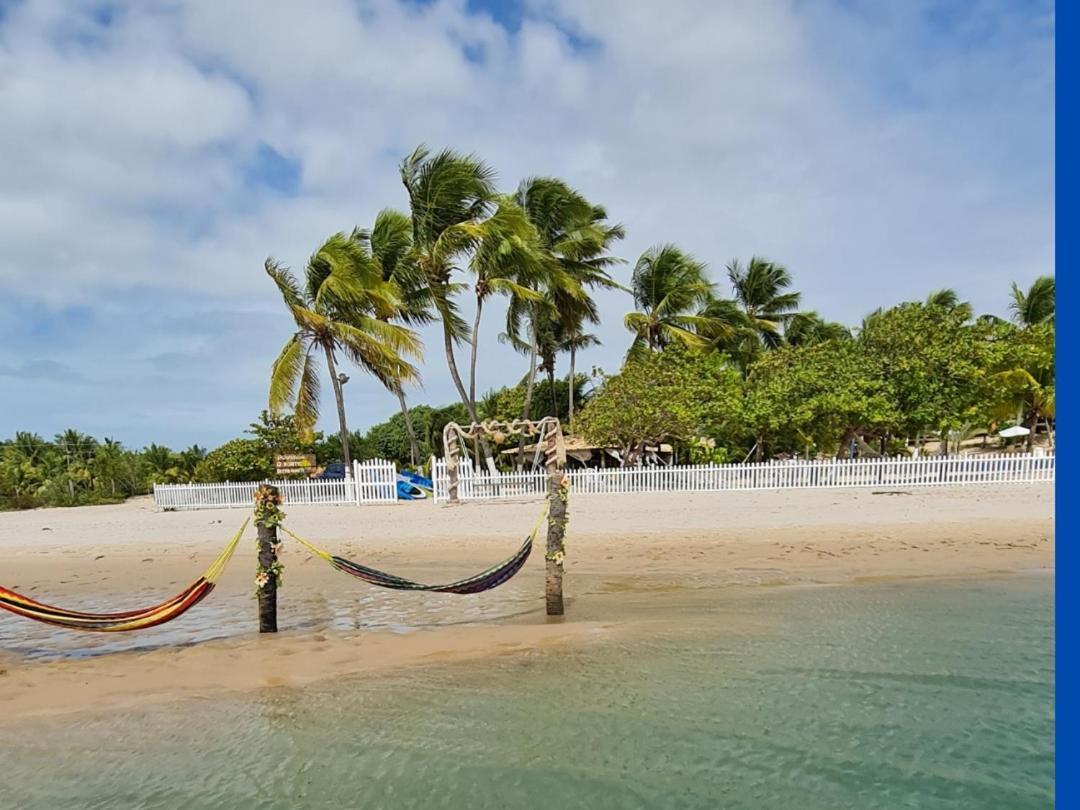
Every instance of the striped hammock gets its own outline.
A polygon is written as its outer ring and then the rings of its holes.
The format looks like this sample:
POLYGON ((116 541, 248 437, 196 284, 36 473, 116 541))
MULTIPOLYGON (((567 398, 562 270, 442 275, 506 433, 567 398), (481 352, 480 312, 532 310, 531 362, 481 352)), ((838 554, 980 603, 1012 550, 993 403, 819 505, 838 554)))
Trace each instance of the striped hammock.
POLYGON ((390 589, 458 594, 473 594, 490 590, 508 581, 522 568, 530 555, 535 538, 547 512, 546 507, 530 533, 516 552, 505 560, 475 575, 445 584, 425 584, 380 571, 332 554, 300 537, 283 525, 279 527, 291 537, 317 556, 325 560, 336 569, 376 586, 390 589))
POLYGON ((120 632, 144 629, 160 625, 179 617, 204 599, 214 588, 218 578, 231 558, 249 521, 247 519, 205 573, 177 595, 166 601, 144 609, 111 613, 89 613, 64 609, 47 604, 0 586, 0 607, 18 615, 48 624, 75 630, 103 632, 120 632))

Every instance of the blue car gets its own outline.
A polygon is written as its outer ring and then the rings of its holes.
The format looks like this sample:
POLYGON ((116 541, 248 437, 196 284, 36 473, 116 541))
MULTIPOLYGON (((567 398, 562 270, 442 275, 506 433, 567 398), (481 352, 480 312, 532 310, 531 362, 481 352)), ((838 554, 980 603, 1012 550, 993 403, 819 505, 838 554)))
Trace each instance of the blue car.
POLYGON ((344 480, 346 477, 346 468, 344 464, 339 462, 334 462, 327 465, 323 471, 313 477, 313 480, 344 480))

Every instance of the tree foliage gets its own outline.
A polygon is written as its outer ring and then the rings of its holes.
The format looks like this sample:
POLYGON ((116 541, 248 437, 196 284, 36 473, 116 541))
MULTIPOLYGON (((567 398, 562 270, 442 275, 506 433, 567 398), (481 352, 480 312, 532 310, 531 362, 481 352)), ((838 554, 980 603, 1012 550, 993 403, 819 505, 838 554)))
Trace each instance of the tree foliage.
POLYGON ((257 439, 237 438, 211 451, 199 465, 196 471, 196 480, 203 482, 242 481, 257 481, 273 477, 274 473, 273 457, 268 447, 257 439))
POLYGON ((619 448, 625 463, 632 463, 646 446, 666 441, 693 443, 697 437, 731 432, 738 421, 740 382, 739 375, 723 356, 673 347, 665 352, 646 352, 630 356, 619 373, 606 376, 580 416, 581 432, 589 442, 619 448))
POLYGON ((889 388, 877 367, 861 346, 851 341, 833 340, 809 346, 785 347, 764 355, 754 364, 747 383, 742 415, 745 423, 753 432, 758 446, 774 452, 835 452, 857 433, 881 434, 888 431, 897 421, 897 414, 889 388))
POLYGON ((147 494, 154 483, 190 482, 205 451, 196 445, 177 453, 161 445, 153 444, 142 450, 130 450, 111 438, 100 440, 74 430, 68 430, 49 441, 36 434, 21 431, 11 439, 0 443, 0 508, 30 508, 44 506, 63 506, 115 502, 134 495, 147 494))
POLYGON ((978 417, 984 394, 987 375, 993 359, 993 342, 987 339, 986 325, 969 323, 969 311, 963 307, 952 307, 912 302, 882 312, 869 319, 859 336, 859 342, 889 387, 897 412, 897 431, 904 435, 916 436, 927 432, 938 433, 956 428, 978 417))

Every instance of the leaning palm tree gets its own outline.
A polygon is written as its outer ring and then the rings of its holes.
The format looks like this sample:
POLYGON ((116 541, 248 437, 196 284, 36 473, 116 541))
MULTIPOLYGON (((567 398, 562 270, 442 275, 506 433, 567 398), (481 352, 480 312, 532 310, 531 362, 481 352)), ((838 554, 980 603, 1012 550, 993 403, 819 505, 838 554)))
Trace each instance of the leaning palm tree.
POLYGON ((1047 322, 1052 322, 1055 315, 1055 280, 1053 276, 1042 276, 1035 280, 1026 293, 1014 282, 1011 287, 1012 299, 1010 306, 1014 322, 1024 328, 1047 322))
POLYGON ((713 285, 707 280, 705 264, 672 244, 663 244, 648 249, 639 258, 632 273, 631 290, 637 310, 626 315, 624 319, 625 326, 635 335, 630 350, 631 355, 648 350, 658 350, 675 341, 691 346, 704 347, 709 342, 697 332, 709 327, 708 319, 697 312, 713 298, 713 285))
POLYGON ((464 287, 453 279, 453 273, 475 248, 479 239, 478 226, 497 206, 493 170, 477 157, 446 149, 434 155, 422 144, 400 163, 400 175, 409 197, 412 232, 412 243, 407 260, 422 276, 431 296, 431 303, 442 324, 444 348, 449 374, 471 419, 477 421, 477 410, 459 371, 455 354, 455 346, 470 339, 469 327, 460 316, 456 297, 464 287))
POLYGON ((539 301, 542 297, 538 290, 554 267, 546 258, 540 246, 538 233, 526 214, 513 197, 503 196, 498 199, 497 207, 493 214, 472 229, 476 236, 475 248, 468 266, 474 275, 475 311, 470 337, 469 399, 475 409, 477 364, 480 326, 485 303, 492 295, 503 294, 517 302, 529 303, 539 301))
POLYGON ((336 356, 339 352, 355 364, 376 374, 380 380, 393 380, 399 384, 418 380, 418 371, 406 358, 420 356, 421 346, 417 335, 407 327, 387 322, 402 310, 398 286, 383 279, 379 265, 373 260, 358 232, 348 235, 340 232, 330 237, 308 261, 302 286, 289 270, 268 258, 264 268, 276 285, 296 325, 296 332, 290 337, 272 367, 269 395, 269 409, 277 415, 291 404, 298 429, 310 436, 319 413, 319 376, 313 355, 322 350, 335 394, 343 459, 348 469, 351 464, 342 387, 344 375, 339 375, 336 356))
POLYGON ((727 273, 733 289, 735 299, 747 317, 761 344, 767 349, 775 348, 782 343, 781 328, 798 309, 801 294, 791 290, 792 280, 789 272, 783 266, 754 255, 745 267, 736 259, 728 264, 727 273))
MULTIPOLYGON (((412 224, 408 215, 391 209, 383 209, 376 217, 373 228, 369 231, 363 230, 357 232, 358 237, 367 243, 373 260, 378 263, 383 280, 395 284, 399 293, 401 306, 394 319, 410 326, 422 326, 433 320, 431 291, 418 268, 408 260, 412 242, 412 224)), ((420 445, 401 380, 382 378, 375 369, 369 369, 397 399, 409 442, 411 463, 414 467, 420 463, 420 445)))

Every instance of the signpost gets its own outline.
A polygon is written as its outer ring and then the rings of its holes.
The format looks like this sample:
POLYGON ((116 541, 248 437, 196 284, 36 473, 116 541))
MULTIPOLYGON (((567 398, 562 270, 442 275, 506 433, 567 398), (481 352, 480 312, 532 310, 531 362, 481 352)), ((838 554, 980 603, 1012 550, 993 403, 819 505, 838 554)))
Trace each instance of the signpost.
POLYGON ((316 465, 316 456, 312 454, 286 454, 275 456, 275 471, 278 476, 289 476, 300 475, 309 476, 316 465))

